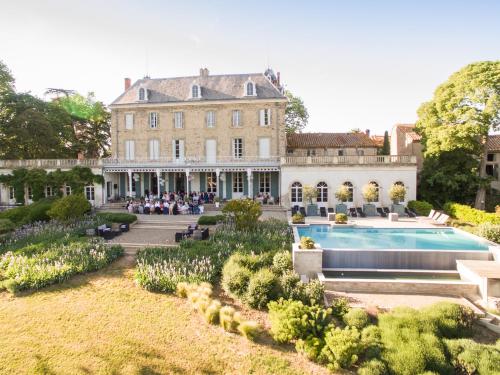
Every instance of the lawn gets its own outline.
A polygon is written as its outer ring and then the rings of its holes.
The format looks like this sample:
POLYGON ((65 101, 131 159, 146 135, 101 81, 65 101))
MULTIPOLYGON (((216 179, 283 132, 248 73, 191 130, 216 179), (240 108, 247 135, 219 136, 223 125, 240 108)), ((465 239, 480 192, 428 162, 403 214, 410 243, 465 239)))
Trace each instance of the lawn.
POLYGON ((7 293, 0 294, 0 374, 237 374, 327 374, 326 370, 297 355, 292 347, 277 346, 267 339, 260 343, 253 343, 238 335, 226 333, 220 328, 206 324, 191 308, 187 301, 171 295, 151 293, 135 285, 133 278, 134 257, 125 256, 108 267, 97 272, 74 277, 65 283, 15 297, 7 293))

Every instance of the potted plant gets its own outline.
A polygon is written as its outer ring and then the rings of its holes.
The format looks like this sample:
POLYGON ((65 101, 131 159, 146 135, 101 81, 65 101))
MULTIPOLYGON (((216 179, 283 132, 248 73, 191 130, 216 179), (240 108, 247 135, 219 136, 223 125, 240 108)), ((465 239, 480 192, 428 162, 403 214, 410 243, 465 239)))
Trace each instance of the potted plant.
POLYGON ((369 183, 363 187, 362 194, 367 203, 363 205, 363 211, 366 215, 367 216, 376 216, 377 214, 375 205, 371 203, 378 200, 378 188, 375 184, 371 183, 369 183))
POLYGON ((346 214, 347 212, 347 207, 345 203, 346 202, 350 199, 351 195, 351 193, 349 189, 346 185, 341 185, 337 190, 335 194, 335 196, 341 203, 336 205, 335 212, 337 213, 341 213, 346 214))
POLYGON ((346 214, 342 213, 339 213, 335 215, 335 224, 347 224, 348 219, 346 214))
POLYGON ((400 215, 404 215, 405 212, 404 207, 400 202, 404 202, 406 194, 406 189, 403 185, 399 184, 393 184, 389 190, 388 193, 389 197, 393 203, 391 207, 391 212, 394 212, 399 214, 400 215))
POLYGON ((307 217, 308 216, 317 216, 318 214, 318 208, 317 204, 312 203, 317 197, 317 193, 318 193, 316 188, 310 185, 305 185, 303 188, 303 196, 305 200, 305 201, 309 202, 306 208, 307 217))
POLYGON ((292 224, 304 224, 305 222, 303 214, 297 213, 292 216, 292 224))
POLYGON ((301 237, 300 240, 300 247, 302 250, 311 249, 315 249, 315 244, 314 240, 310 237, 301 237))

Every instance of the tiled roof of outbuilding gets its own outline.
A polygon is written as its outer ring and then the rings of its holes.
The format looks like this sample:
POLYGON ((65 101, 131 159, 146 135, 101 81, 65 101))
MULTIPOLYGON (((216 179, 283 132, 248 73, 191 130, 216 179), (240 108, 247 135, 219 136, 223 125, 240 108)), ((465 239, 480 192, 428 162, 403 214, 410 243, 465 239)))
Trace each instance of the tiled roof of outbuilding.
POLYGON ((158 103, 221 100, 250 99, 285 99, 284 95, 261 73, 253 73, 249 74, 239 74, 196 76, 154 79, 146 78, 138 80, 127 90, 114 101, 112 105, 129 104, 138 103, 138 91, 141 87, 148 90, 148 100, 144 103, 158 103), (244 95, 244 87, 249 78, 256 86, 256 96, 250 97, 244 95), (193 82, 201 86, 201 99, 190 99, 190 89, 193 82))
POLYGON ((500 151, 500 135, 490 135, 488 136, 487 147, 488 151, 500 151))
POLYGON ((364 133, 296 133, 287 135, 287 147, 292 148, 336 148, 377 147, 377 145, 369 136, 364 133))

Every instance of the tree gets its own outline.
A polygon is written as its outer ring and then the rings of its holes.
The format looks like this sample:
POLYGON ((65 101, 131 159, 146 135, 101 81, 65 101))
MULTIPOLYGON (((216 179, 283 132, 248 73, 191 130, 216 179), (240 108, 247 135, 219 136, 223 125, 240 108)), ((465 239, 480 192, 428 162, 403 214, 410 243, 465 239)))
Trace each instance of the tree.
POLYGON ((233 221, 235 223, 236 229, 241 230, 248 230, 253 228, 257 224, 258 220, 262 213, 261 205, 257 202, 250 199, 233 199, 224 205, 222 211, 225 216, 229 218, 229 221, 233 221))
POLYGON ((14 79, 6 65, 0 60, 0 101, 2 97, 8 93, 14 92, 14 79))
POLYGON ((376 201, 378 197, 378 188, 375 184, 371 183, 370 183, 363 186, 362 193, 364 199, 369 203, 376 201))
POLYGON ((489 132, 497 130, 500 126, 500 61, 488 61, 470 64, 455 73, 445 82, 437 88, 431 101, 422 104, 418 110, 417 131, 421 134, 424 154, 424 167, 421 178, 421 194, 438 196, 441 203, 450 199, 450 195, 454 196, 458 202, 468 202, 470 184, 476 188, 475 207, 484 208, 485 187, 489 184, 485 171, 486 152, 486 143, 489 132), (425 187, 433 187, 433 192, 425 191, 425 187), (458 176, 447 173, 458 171, 458 176), (458 165, 466 169, 457 169, 458 165), (462 188, 463 194, 459 194, 462 188))
POLYGON ((390 145, 388 132, 387 129, 384 133, 383 145, 381 150, 380 151, 380 155, 390 155, 390 145))
POLYGON ((301 132, 307 126, 308 122, 309 115, 307 109, 304 104, 303 100, 299 97, 294 96, 290 91, 286 91, 285 94, 288 99, 288 102, 285 111, 285 128, 287 133, 292 133, 301 132))
POLYGON ((317 188, 311 185, 305 185, 303 188, 303 197, 305 201, 309 201, 309 202, 312 206, 314 200, 317 198, 318 192, 317 188))
POLYGON ((340 185, 336 192, 335 193, 335 197, 340 201, 343 203, 347 202, 351 196, 351 193, 349 189, 346 185, 340 185))
POLYGON ((403 185, 399 184, 393 184, 390 188, 388 192, 389 197, 396 205, 400 202, 404 201, 406 194, 406 189, 403 185))

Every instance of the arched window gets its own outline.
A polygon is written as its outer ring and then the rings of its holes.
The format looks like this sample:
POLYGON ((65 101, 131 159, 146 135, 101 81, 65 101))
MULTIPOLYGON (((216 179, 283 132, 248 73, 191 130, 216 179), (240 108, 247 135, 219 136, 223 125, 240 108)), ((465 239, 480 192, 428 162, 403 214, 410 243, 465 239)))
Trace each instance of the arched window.
POLYGON ((191 90, 192 98, 198 98, 199 96, 199 86, 197 85, 193 85, 191 90))
POLYGON ((299 182, 294 182, 291 187, 291 202, 295 203, 302 202, 302 184, 299 182))
POLYGON ((376 198, 374 201, 374 202, 378 202, 379 200, 379 187, 378 183, 374 181, 370 181, 369 184, 374 185, 376 188, 377 193, 376 198))
POLYGON ((324 182, 319 182, 317 185, 317 202, 327 202, 328 200, 328 187, 326 183, 324 182))
POLYGON ((398 181, 393 184, 396 185, 403 186, 404 187, 405 186, 403 182, 402 181, 398 181))
POLYGON ((144 88, 140 88, 139 91, 139 100, 145 100, 145 90, 144 88))
POLYGON ((251 82, 247 82, 246 87, 246 95, 249 96, 253 96, 254 94, 254 84, 251 82))
POLYGON ((342 184, 347 187, 349 191, 349 197, 347 201, 348 202, 353 202, 353 184, 351 182, 347 181, 342 184))

